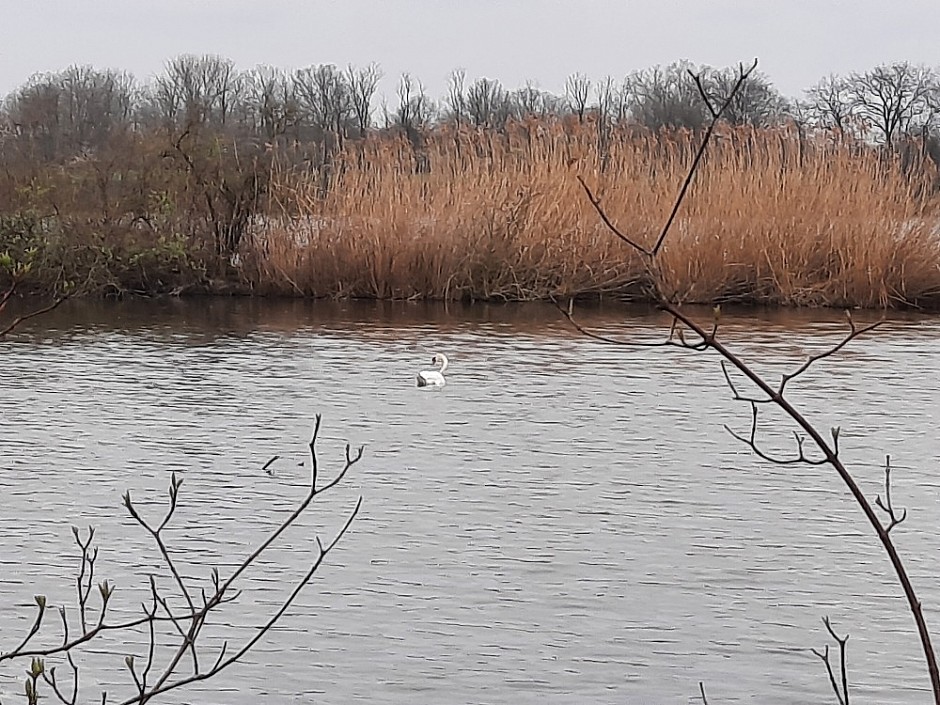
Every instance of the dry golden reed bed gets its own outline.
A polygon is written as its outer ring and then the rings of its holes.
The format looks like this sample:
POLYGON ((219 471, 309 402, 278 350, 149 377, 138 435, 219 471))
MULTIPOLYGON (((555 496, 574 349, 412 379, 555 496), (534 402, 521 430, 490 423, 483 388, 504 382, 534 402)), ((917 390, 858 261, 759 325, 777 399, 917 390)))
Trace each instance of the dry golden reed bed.
MULTIPOLYGON (((686 132, 665 137, 634 129, 616 130, 604 140, 594 125, 532 123, 516 124, 503 133, 474 130, 437 130, 415 149, 407 139, 374 138, 348 147, 338 160, 328 189, 320 190, 324 175, 291 171, 275 173, 271 190, 275 214, 248 244, 249 277, 257 291, 340 297, 528 300, 554 296, 613 294, 635 299, 643 296, 643 269, 632 250, 605 229, 577 180, 579 175, 600 195, 606 212, 627 236, 644 243, 654 243, 694 154, 698 137, 686 132)), ((937 234, 937 167, 915 154, 912 162, 866 147, 818 137, 801 145, 795 130, 725 130, 716 135, 661 256, 666 288, 690 304, 729 301, 777 305, 874 307, 940 304, 940 238, 937 234)))

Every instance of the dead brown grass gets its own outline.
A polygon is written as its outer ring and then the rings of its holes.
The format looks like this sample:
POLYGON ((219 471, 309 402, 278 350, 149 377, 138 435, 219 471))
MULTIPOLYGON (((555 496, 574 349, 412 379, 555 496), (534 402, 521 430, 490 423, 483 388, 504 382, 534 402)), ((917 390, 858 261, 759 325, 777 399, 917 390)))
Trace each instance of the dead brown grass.
MULTIPOLYGON (((666 137, 632 129, 615 130, 602 151, 596 126, 530 122, 513 125, 505 132, 438 130, 417 150, 403 138, 375 138, 347 147, 323 196, 322 175, 291 171, 275 173, 271 193, 282 216, 269 219, 248 245, 249 275, 256 290, 333 297, 528 300, 555 296, 613 294, 635 299, 644 293, 644 267, 630 248, 606 231, 577 181, 579 174, 599 194, 606 212, 627 236, 644 243, 654 242, 695 151, 697 136, 681 133, 666 137)), ((793 131, 724 130, 713 142, 660 258, 665 286, 688 303, 731 301, 783 305, 879 307, 940 304, 940 238, 937 231, 935 166, 918 161, 911 166, 868 147, 819 142, 802 145, 793 131)))

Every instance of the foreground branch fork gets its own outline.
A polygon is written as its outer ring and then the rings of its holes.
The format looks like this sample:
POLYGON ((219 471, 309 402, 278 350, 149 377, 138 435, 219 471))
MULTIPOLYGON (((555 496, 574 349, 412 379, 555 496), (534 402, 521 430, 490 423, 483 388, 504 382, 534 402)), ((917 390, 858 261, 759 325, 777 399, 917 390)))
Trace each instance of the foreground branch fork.
POLYGON ((600 198, 596 196, 581 177, 577 177, 589 200, 604 223, 613 234, 651 261, 655 259, 661 250, 676 218, 713 134, 722 117, 750 75, 757 67, 757 58, 747 67, 740 65, 736 81, 728 95, 718 103, 705 91, 701 75, 689 72, 695 82, 701 97, 711 116, 711 120, 707 126, 688 173, 681 187, 672 209, 656 241, 650 249, 624 234, 609 218, 602 206, 600 198))
MULTIPOLYGON (((235 602, 239 598, 238 581, 298 519, 320 495, 334 488, 362 458, 363 447, 353 451, 347 444, 343 468, 325 483, 319 480, 319 464, 316 446, 322 421, 318 414, 309 444, 311 475, 306 494, 287 517, 223 579, 216 568, 212 568, 208 587, 198 588, 184 578, 162 533, 177 513, 183 480, 173 474, 170 482, 167 510, 157 524, 150 523, 138 510, 129 492, 123 496, 124 507, 154 542, 176 594, 177 608, 171 607, 171 596, 161 591, 155 575, 149 577, 150 600, 141 605, 142 616, 117 622, 108 621, 108 607, 115 588, 107 581, 98 582, 98 619, 93 622, 88 619, 98 549, 93 543, 95 532, 91 527, 85 536, 76 528, 73 533, 81 554, 81 563, 76 582, 76 597, 79 631, 78 635, 70 635, 68 614, 64 606, 58 608, 62 624, 61 642, 53 646, 32 647, 32 642, 42 631, 47 605, 45 596, 36 596, 37 615, 27 634, 12 651, 0 654, 0 664, 29 659, 26 693, 28 703, 38 699, 41 683, 58 702, 74 705, 79 697, 79 668, 73 656, 105 632, 130 634, 144 627, 146 637, 144 654, 124 656, 134 695, 115 701, 126 705, 148 702, 161 694, 212 678, 244 657, 281 619, 349 529, 361 506, 361 496, 339 528, 327 542, 313 536, 314 555, 308 566, 276 608, 259 626, 253 626, 244 643, 233 647, 226 641, 216 653, 206 654, 200 642, 209 616, 222 606, 235 602), (47 670, 45 659, 57 656, 64 659, 71 672, 71 687, 66 687, 57 676, 56 666, 47 670), (168 627, 177 641, 162 664, 158 638, 164 631, 168 627), (181 671, 186 656, 192 670, 188 674, 181 671)), ((109 702, 107 693, 102 693, 101 702, 109 702)), ((276 457, 263 467, 269 469, 276 457)))
POLYGON ((840 679, 836 677, 830 657, 830 649, 827 644, 822 651, 811 649, 812 653, 821 659, 825 666, 830 683, 840 705, 849 705, 849 695, 846 658, 846 649, 849 636, 839 637, 832 626, 828 616, 823 618, 823 622, 829 634, 839 647, 840 679))
MULTIPOLYGON (((722 358, 722 370, 734 399, 749 404, 751 411, 751 426, 747 436, 728 430, 760 457, 772 462, 786 464, 797 463, 832 466, 873 529, 890 562, 914 620, 928 670, 935 705, 940 705, 940 674, 930 635, 917 594, 890 534, 893 529, 907 518, 906 511, 895 511, 890 492, 891 469, 889 457, 886 462, 884 499, 879 494, 874 503, 870 502, 839 456, 839 427, 830 429, 831 442, 786 398, 787 385, 805 373, 815 364, 836 354, 855 339, 877 327, 882 321, 859 327, 847 313, 849 330, 842 340, 821 353, 811 356, 791 373, 783 375, 778 385, 772 385, 751 366, 723 343, 718 336, 718 321, 721 310, 716 307, 713 321, 709 327, 699 323, 681 307, 681 302, 665 292, 657 261, 716 127, 724 112, 756 66, 756 61, 747 68, 740 65, 738 79, 730 93, 720 104, 707 95, 700 75, 692 75, 712 119, 702 137, 702 141, 658 240, 649 248, 624 233, 608 217, 598 196, 579 178, 589 200, 610 232, 643 256, 649 281, 647 294, 673 319, 668 339, 657 343, 618 338, 594 333, 576 321, 570 302, 567 309, 556 303, 559 309, 577 330, 597 340, 629 347, 659 347, 669 345, 692 351, 712 350, 722 358), (793 458, 777 458, 763 451, 757 442, 759 408, 766 404, 776 405, 800 430, 794 433, 798 451, 793 458), (757 396, 742 394, 732 376, 732 371, 740 375, 759 392, 757 396), (809 458, 803 449, 808 440, 820 454, 809 458), (887 515, 887 523, 883 523, 875 511, 876 507, 887 515)), ((844 664, 845 642, 835 635, 827 618, 825 624, 831 635, 840 644, 842 667, 842 687, 836 687, 827 651, 825 660, 841 703, 848 705, 848 691, 844 664)))

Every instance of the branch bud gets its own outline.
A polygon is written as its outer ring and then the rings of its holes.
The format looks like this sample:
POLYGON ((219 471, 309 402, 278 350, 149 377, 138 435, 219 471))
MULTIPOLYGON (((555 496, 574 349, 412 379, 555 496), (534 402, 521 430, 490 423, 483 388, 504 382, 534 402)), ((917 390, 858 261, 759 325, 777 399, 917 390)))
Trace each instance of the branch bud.
POLYGON ((44 660, 35 656, 31 661, 30 671, 29 673, 34 679, 39 677, 44 671, 44 660))
POLYGON ((98 585, 99 592, 101 596, 103 601, 107 602, 110 598, 113 593, 114 589, 106 579, 98 585))

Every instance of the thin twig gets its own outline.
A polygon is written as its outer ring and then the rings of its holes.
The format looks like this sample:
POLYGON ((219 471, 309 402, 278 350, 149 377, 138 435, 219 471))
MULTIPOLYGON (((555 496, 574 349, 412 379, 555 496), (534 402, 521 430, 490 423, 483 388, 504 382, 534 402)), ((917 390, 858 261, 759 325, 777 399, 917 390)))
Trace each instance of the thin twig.
POLYGON ((661 347, 668 346, 672 344, 669 340, 650 342, 651 341, 640 341, 612 338, 592 331, 581 325, 573 315, 573 300, 569 300, 569 308, 563 307, 557 299, 553 297, 550 300, 555 306, 565 317, 577 331, 590 338, 603 342, 617 345, 625 347, 635 347, 642 348, 661 347))
POLYGON ((204 622, 205 614, 212 610, 233 586, 235 582, 303 513, 317 496, 337 485, 345 476, 351 467, 361 460, 363 447, 359 447, 356 453, 352 454, 348 443, 345 450, 346 463, 339 473, 331 480, 321 487, 317 489, 318 461, 316 446, 322 419, 318 413, 315 421, 313 433, 309 445, 311 457, 311 484, 306 496, 290 515, 246 558, 240 563, 226 580, 220 583, 214 595, 210 596, 201 618, 192 620, 188 632, 150 691, 151 695, 161 691, 168 684, 185 652, 193 648, 204 622))
POLYGON ((600 198, 595 195, 580 175, 577 177, 594 209, 610 232, 647 258, 649 269, 662 247, 679 211, 713 134, 723 115, 752 72, 756 69, 758 62, 756 58, 749 67, 745 68, 743 64, 739 65, 738 78, 729 93, 719 106, 715 107, 703 87, 700 75, 690 72, 709 111, 712 118, 707 127, 671 210, 653 247, 648 249, 624 234, 610 219, 600 202, 600 198))
POLYGON ((849 636, 847 635, 843 638, 837 635, 831 625, 829 617, 823 617, 823 622, 832 638, 839 644, 840 652, 840 664, 841 678, 837 680, 830 658, 829 646, 827 644, 822 652, 812 648, 811 652, 824 662, 831 685, 840 705, 849 705, 849 695, 846 662, 846 647, 849 636))
MULTIPOLYGON (((35 317, 48 313, 59 307, 63 303, 70 298, 71 294, 58 296, 51 304, 41 308, 19 316, 14 319, 4 327, 0 329, 0 339, 3 338, 24 322, 35 317)), ((9 296, 5 296, 3 303, 5 304, 9 296)))
POLYGON ((810 356, 801 366, 791 373, 782 376, 778 391, 783 396, 787 383, 806 372, 813 365, 817 362, 835 354, 855 339, 875 329, 884 323, 885 319, 883 318, 873 323, 860 328, 856 326, 850 311, 846 310, 846 316, 850 330, 839 343, 815 355, 810 356))
POLYGON ((633 248, 647 257, 651 257, 653 253, 623 234, 611 220, 601 206, 600 200, 592 191, 581 176, 578 174, 577 178, 584 190, 590 202, 604 223, 612 233, 633 248))
POLYGON ((885 497, 883 501, 880 495, 876 496, 875 504, 887 514, 889 518, 889 523, 885 530, 888 534, 898 525, 902 523, 907 517, 907 508, 902 508, 900 514, 897 513, 892 503, 891 490, 891 472, 890 455, 886 455, 885 466, 885 479, 884 483, 885 489, 885 497))
POLYGON ((707 128, 695 156, 670 213, 654 246, 651 251, 651 255, 655 257, 661 249, 677 215, 712 136, 722 116, 751 73, 756 69, 759 61, 755 58, 749 68, 745 69, 743 64, 739 65, 738 79, 718 109, 714 109, 710 100, 704 91, 701 82, 701 75, 691 74, 712 116, 712 119, 707 128))
POLYGON ((309 582, 326 557, 335 547, 348 530, 361 508, 362 498, 361 496, 341 528, 326 547, 318 541, 319 553, 315 561, 273 615, 261 626, 256 629, 254 635, 233 655, 223 660, 225 646, 213 669, 173 681, 164 681, 163 679, 144 695, 139 695, 123 701, 120 705, 131 705, 144 702, 163 693, 197 682, 209 679, 241 659, 266 635, 293 603, 301 591, 309 582))
MULTIPOLYGON (((86 537, 75 527, 73 532, 81 553, 81 563, 76 581, 76 594, 82 626, 81 633, 73 637, 69 633, 69 621, 65 607, 58 608, 63 627, 63 638, 59 646, 37 649, 29 649, 32 637, 41 630, 46 606, 44 597, 36 597, 40 611, 30 632, 11 653, 0 654, 0 662, 17 658, 33 658, 27 681, 35 696, 40 678, 50 686, 54 696, 67 705, 73 705, 78 696, 78 668, 71 657, 74 652, 106 631, 133 631, 143 625, 150 635, 146 651, 139 664, 131 654, 125 660, 136 694, 126 702, 146 703, 161 693, 210 678, 243 658, 281 619, 349 528, 361 509, 361 497, 332 540, 326 545, 315 537, 316 555, 310 566, 278 608, 263 624, 254 628, 251 637, 235 651, 230 650, 227 641, 213 657, 207 670, 200 667, 197 641, 210 613, 239 597, 235 582, 283 533, 318 496, 336 486, 362 457, 363 447, 354 450, 347 444, 345 448, 345 464, 335 476, 318 486, 318 461, 316 449, 321 420, 318 415, 310 445, 312 465, 310 485, 304 498, 287 519, 282 522, 223 580, 215 567, 210 571, 211 593, 203 589, 198 590, 201 606, 193 596, 195 589, 185 584, 162 534, 178 507, 181 482, 176 476, 171 477, 168 508, 159 525, 154 526, 140 515, 129 494, 125 496, 125 504, 131 515, 157 542, 166 570, 172 575, 180 594, 187 598, 186 608, 178 611, 170 606, 167 596, 161 594, 154 576, 150 577, 151 601, 142 605, 143 616, 118 623, 107 623, 108 605, 114 590, 107 580, 97 584, 101 605, 96 624, 91 624, 87 614, 98 547, 93 545, 94 529, 90 528, 86 537), (169 622, 180 639, 167 664, 161 664, 155 681, 151 682, 157 651, 157 626, 169 622), (43 660, 47 655, 65 654, 73 670, 72 697, 64 691, 54 669, 45 674, 43 660), (193 672, 183 677, 177 671, 181 660, 187 653, 193 656, 193 672)), ((101 694, 101 703, 108 703, 108 693, 101 694)))

